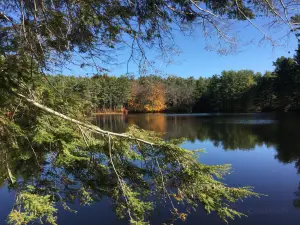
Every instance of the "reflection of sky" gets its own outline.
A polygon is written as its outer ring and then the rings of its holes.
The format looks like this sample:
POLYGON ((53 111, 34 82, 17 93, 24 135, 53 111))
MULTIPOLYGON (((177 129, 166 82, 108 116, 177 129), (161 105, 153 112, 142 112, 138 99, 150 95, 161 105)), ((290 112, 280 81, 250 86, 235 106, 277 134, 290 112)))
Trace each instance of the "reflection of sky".
MULTIPOLYGON (((275 158, 277 152, 274 147, 269 147, 265 144, 259 145, 265 141, 273 143, 273 146, 280 146, 282 150, 278 153, 282 154, 287 153, 285 158, 296 155, 297 157, 297 136, 290 135, 290 132, 294 134, 296 121, 293 119, 291 125, 290 122, 284 122, 287 126, 283 129, 285 133, 277 133, 283 122, 277 124, 269 123, 265 126, 257 122, 253 123, 248 121, 264 121, 277 121, 269 118, 261 119, 262 113, 258 118, 248 117, 248 119, 236 115, 229 117, 224 117, 202 120, 186 116, 179 116, 160 114, 151 114, 147 115, 133 115, 128 117, 129 124, 138 124, 144 128, 150 128, 153 130, 167 131, 177 135, 187 135, 191 133, 195 140, 194 142, 187 141, 182 146, 188 149, 204 149, 206 153, 199 153, 201 163, 208 164, 232 164, 232 173, 226 176, 224 182, 230 186, 253 186, 257 192, 269 195, 263 196, 259 199, 255 198, 246 199, 243 203, 234 204, 233 207, 239 211, 249 214, 249 218, 237 219, 228 223, 230 224, 243 225, 264 224, 281 225, 285 224, 292 225, 300 225, 299 209, 294 208, 293 203, 300 179, 295 168, 295 163, 284 164, 275 158), (230 146, 244 147, 243 142, 251 138, 252 134, 258 137, 263 136, 268 132, 269 136, 261 137, 262 141, 254 142, 251 150, 244 150, 240 149, 232 150, 230 146), (206 133, 208 131, 212 132, 202 136, 212 140, 198 141, 197 136, 202 132, 206 133), (243 123, 233 126, 228 126, 229 123, 234 123, 237 121, 243 121, 243 123), (225 146, 229 149, 224 151, 222 141, 231 142, 225 146), (222 121, 226 123, 226 127, 222 129, 222 125, 213 126, 222 121), (270 126, 275 129, 265 129, 270 126), (263 128, 258 132, 257 128, 263 128), (219 135, 214 136, 216 131, 219 135), (214 139, 219 140, 214 143, 214 139)), ((59 225, 80 225, 86 223, 88 217, 88 224, 129 224, 125 221, 117 221, 111 207, 105 199, 104 201, 90 207, 81 207, 77 214, 59 211, 59 225)), ((177 222, 173 224, 193 224, 225 225, 215 216, 208 216, 200 209, 190 215, 186 223, 177 222)), ((13 197, 5 188, 0 190, 0 225, 5 225, 4 221, 12 206, 13 197)), ((125 122, 117 117, 111 117, 115 119, 107 121, 119 122, 115 125, 125 127, 125 122)), ((153 224, 161 224, 156 216, 153 224)), ((162 210, 160 215, 165 216, 167 210, 162 210)), ((206 114, 198 116, 208 116, 206 114)))
MULTIPOLYGON (((180 137, 185 136, 190 137, 192 141, 185 142, 182 146, 188 149, 204 149, 206 153, 199 153, 201 163, 210 164, 232 164, 232 173, 226 176, 224 182, 231 186, 253 186, 255 191, 261 193, 269 195, 258 198, 251 198, 244 201, 244 203, 234 205, 235 209, 243 212, 249 214, 248 218, 229 222, 229 224, 246 225, 261 224, 284 225, 282 224, 295 225, 300 225, 299 209, 295 209, 292 202, 297 198, 294 193, 297 189, 300 178, 295 167, 295 163, 284 164, 274 157, 278 154, 287 161, 297 159, 298 151, 298 147, 297 143, 298 137, 296 128, 299 123, 299 117, 290 115, 292 117, 279 118, 274 114, 246 114, 167 114, 131 115, 128 117, 132 124, 137 124, 144 129, 161 130, 167 133, 171 137, 180 137), (199 138, 207 140, 200 141, 199 138)), ((189 217, 186 224, 207 224, 213 225, 222 224, 216 216, 207 216, 199 210, 189 217)))
POLYGON ((9 193, 7 188, 6 187, 2 188, 4 187, 0 188, 0 225, 4 225, 6 220, 7 216, 9 213, 13 205, 14 201, 14 195, 13 193, 9 193))
MULTIPOLYGON (((270 224, 299 224, 300 220, 297 215, 298 211, 293 207, 293 201, 295 197, 294 193, 297 189, 300 177, 297 173, 293 163, 291 164, 283 164, 274 158, 276 154, 276 150, 272 147, 268 148, 266 145, 258 146, 253 151, 235 150, 228 150, 226 151, 219 147, 214 146, 212 142, 208 141, 197 141, 193 143, 187 142, 182 146, 188 149, 202 148, 205 149, 205 153, 200 153, 200 162, 207 164, 232 164, 232 173, 226 176, 224 182, 232 186, 253 186, 255 191, 260 193, 267 194, 267 197, 263 196, 259 199, 251 198, 244 203, 237 207, 244 207, 244 209, 261 210, 261 214, 267 217, 270 224), (284 209, 280 218, 273 214, 284 209), (285 219, 287 223, 283 223, 284 219, 287 215, 289 217, 285 219)), ((262 222, 259 216, 252 215, 249 217, 251 222, 262 222)), ((242 220, 248 224, 249 220, 244 220, 242 220)))

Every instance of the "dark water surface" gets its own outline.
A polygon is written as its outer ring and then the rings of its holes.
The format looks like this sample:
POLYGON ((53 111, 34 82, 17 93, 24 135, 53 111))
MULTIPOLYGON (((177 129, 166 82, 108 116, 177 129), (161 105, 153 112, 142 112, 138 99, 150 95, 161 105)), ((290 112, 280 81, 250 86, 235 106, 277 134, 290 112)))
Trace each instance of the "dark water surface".
MULTIPOLYGON (((229 224, 242 225, 267 224, 278 225, 300 225, 300 189, 299 185, 300 179, 300 115, 287 114, 279 116, 274 114, 192 114, 188 115, 178 114, 139 114, 126 116, 118 115, 97 117, 96 123, 104 129, 120 132, 124 132, 129 125, 135 124, 142 128, 164 133, 166 138, 175 138, 184 137, 188 139, 183 146, 189 149, 203 148, 205 152, 200 154, 200 162, 208 164, 232 164, 233 172, 227 176, 225 182, 232 186, 254 186, 256 192, 263 193, 269 195, 258 198, 246 199, 243 203, 235 204, 234 208, 249 215, 248 217, 229 222, 229 224)), ((117 220, 107 199, 88 207, 73 206, 79 212, 75 214, 59 210, 58 225, 101 224, 128 224, 128 222, 117 220)), ((185 223, 178 221, 174 224, 206 224, 213 225, 224 224, 215 214, 207 215, 200 209, 191 214, 185 223)), ((5 185, 0 190, 0 225, 4 225, 6 217, 11 209, 14 199, 14 194, 8 191, 5 185)), ((159 209, 153 217, 152 224, 160 224, 166 217, 167 213, 166 209, 159 209)))

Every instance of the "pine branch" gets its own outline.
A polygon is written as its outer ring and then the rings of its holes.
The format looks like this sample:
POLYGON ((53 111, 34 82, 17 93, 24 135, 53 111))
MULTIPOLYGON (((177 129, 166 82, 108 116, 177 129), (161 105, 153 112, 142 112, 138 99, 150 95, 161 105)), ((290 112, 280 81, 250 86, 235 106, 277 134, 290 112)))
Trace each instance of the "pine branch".
POLYGON ((32 99, 28 98, 25 96, 21 94, 14 92, 13 93, 25 100, 29 103, 49 113, 66 120, 78 125, 87 128, 93 132, 96 133, 104 135, 111 136, 120 137, 128 139, 133 140, 147 144, 153 146, 157 144, 138 138, 134 138, 136 137, 129 135, 125 133, 117 133, 104 130, 94 125, 79 121, 56 111, 41 104, 32 99))

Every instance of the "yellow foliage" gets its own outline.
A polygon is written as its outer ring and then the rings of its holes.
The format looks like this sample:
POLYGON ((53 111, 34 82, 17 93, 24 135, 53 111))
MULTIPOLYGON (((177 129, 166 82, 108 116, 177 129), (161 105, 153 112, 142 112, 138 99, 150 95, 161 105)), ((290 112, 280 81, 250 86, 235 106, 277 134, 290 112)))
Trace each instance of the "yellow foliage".
POLYGON ((150 84, 144 84, 142 85, 136 82, 133 86, 132 84, 131 96, 132 96, 128 103, 129 109, 134 111, 151 112, 160 112, 166 109, 165 98, 165 89, 164 85, 158 82, 153 82, 150 84))

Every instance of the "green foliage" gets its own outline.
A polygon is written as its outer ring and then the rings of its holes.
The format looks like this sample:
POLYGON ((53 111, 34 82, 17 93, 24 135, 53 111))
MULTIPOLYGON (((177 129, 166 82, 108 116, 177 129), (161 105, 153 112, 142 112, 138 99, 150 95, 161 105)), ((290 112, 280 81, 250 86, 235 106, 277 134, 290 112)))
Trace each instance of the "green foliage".
POLYGON ((92 87, 91 94, 92 92, 92 101, 97 109, 103 111, 106 109, 113 111, 119 110, 122 108, 123 104, 127 103, 130 97, 131 85, 131 77, 121 76, 122 77, 117 77, 105 75, 101 76, 102 75, 96 75, 91 78, 90 82, 92 87))
MULTIPOLYGON (((73 53, 82 55, 86 60, 79 64, 83 67, 94 62, 94 57, 110 63, 113 54, 120 46, 124 46, 124 37, 134 41, 134 47, 152 45, 157 42, 162 49, 165 45, 164 40, 170 35, 173 25, 184 28, 200 21, 206 14, 201 11, 195 11, 193 3, 182 0, 159 1, 155 2, 140 1, 135 4, 129 2, 117 1, 112 4, 110 0, 98 1, 94 0, 84 1, 74 1, 58 0, 54 2, 43 1, 38 4, 34 3, 20 5, 13 0, 0 3, 1 12, 0 17, 0 37, 2 41, 0 45, 0 54, 24 55, 31 56, 37 63, 41 67, 48 69, 58 66, 63 66, 65 61, 74 60, 73 53), (15 24, 20 24, 21 29, 16 29, 15 24), (134 25, 133 21, 138 21, 138 25, 134 25)), ((219 1, 219 2, 203 0, 198 3, 204 6, 213 13, 219 14, 220 18, 225 19, 246 20, 246 16, 253 19, 258 14, 262 13, 267 6, 256 1, 219 1)), ((207 26, 215 26, 208 19, 207 26)), ((97 66, 99 70, 105 71, 103 67, 97 66)))
MULTIPOLYGON (((157 111, 178 112, 247 112, 270 111, 299 111, 300 105, 298 85, 300 81, 299 74, 299 50, 293 58, 279 58, 274 63, 275 68, 274 72, 267 72, 263 75, 250 70, 230 71, 223 71, 220 75, 216 75, 209 78, 181 78, 173 76, 163 77, 157 76, 141 77, 137 79, 127 76, 118 77, 105 75, 96 75, 92 77, 50 76, 45 77, 52 87, 45 86, 38 78, 35 67, 31 69, 23 69, 30 66, 30 60, 10 65, 11 60, 4 60, 2 65, 4 69, 1 77, 2 90, 7 90, 8 87, 20 88, 27 93, 24 83, 31 83, 30 87, 35 89, 35 95, 47 106, 59 112, 67 113, 83 121, 93 112, 111 112, 116 111, 120 112, 123 105, 133 111, 142 111, 146 109, 161 108, 157 111), (134 101, 135 107, 129 106, 134 101)), ((11 111, 8 91, 3 91, 3 95, 0 96, 2 108, 11 111)))
POLYGON ((299 111, 300 105, 298 85, 300 81, 298 63, 300 57, 297 52, 295 57, 287 59, 283 57, 277 59, 274 63, 275 68, 274 72, 267 72, 263 75, 254 72, 250 70, 230 71, 223 71, 220 76, 216 75, 209 78, 200 78, 196 80, 192 77, 188 78, 182 78, 171 76, 166 78, 158 76, 142 77, 136 79, 124 76, 118 77, 103 75, 104 76, 97 75, 91 78, 55 76, 48 76, 49 80, 56 90, 52 90, 36 82, 36 96, 42 100, 45 105, 63 113, 71 113, 73 117, 83 120, 93 112, 111 112, 116 111, 121 112, 122 106, 126 106, 129 110, 136 111, 142 111, 148 109, 152 112, 156 107, 168 112, 254 112, 265 111, 299 111), (156 100, 161 104, 154 104, 156 100))
MULTIPOLYGON (((209 81, 206 95, 210 105, 211 109, 214 111, 232 112, 239 111, 247 111, 249 106, 244 104, 247 97, 246 94, 248 92, 256 85, 255 76, 256 76, 253 71, 245 70, 240 71, 223 71, 221 77, 213 76, 209 81)), ((247 99, 249 104, 251 104, 251 100, 247 99)))
POLYGON ((54 215, 57 210, 54 206, 54 202, 51 199, 49 195, 42 196, 34 194, 27 192, 22 192, 18 195, 14 208, 11 212, 8 217, 8 223, 15 225, 19 225, 28 224, 29 222, 40 221, 44 221, 52 225, 56 225, 56 218, 54 215))
MULTIPOLYGON (((16 114, 11 125, 7 122, 3 127, 12 131, 2 134, 2 144, 6 144, 2 157, 7 157, 8 168, 2 168, 6 172, 3 178, 10 180, 10 174, 15 177, 14 182, 9 182, 10 188, 17 192, 16 203, 8 218, 10 224, 26 224, 37 221, 55 224, 56 218, 56 207, 60 205, 67 210, 72 211, 71 204, 77 199, 85 206, 101 200, 104 196, 110 199, 118 217, 127 219, 134 224, 149 224, 149 217, 157 202, 167 202, 174 217, 183 220, 187 218, 189 211, 178 211, 176 202, 195 208, 201 205, 209 212, 216 211, 222 219, 243 215, 230 209, 230 203, 251 196, 258 196, 249 188, 230 188, 219 180, 230 171, 230 165, 216 166, 210 166, 199 163, 198 158, 198 152, 187 150, 179 146, 182 140, 164 141, 159 134, 134 127, 130 128, 126 134, 135 139, 129 139, 113 136, 95 134, 88 129, 49 115, 40 114, 37 109, 35 118, 30 127, 19 125, 22 114, 16 114), (16 141, 17 149, 13 150, 12 140, 8 138, 19 133, 19 137, 16 141), (26 164, 32 167, 20 172, 20 164, 26 164), (141 139, 151 144, 141 142, 136 139, 141 139), (12 128, 18 124, 18 129, 12 128)), ((73 116, 73 111, 69 110, 68 114, 73 116)), ((54 98, 54 103, 61 100, 54 98)))

